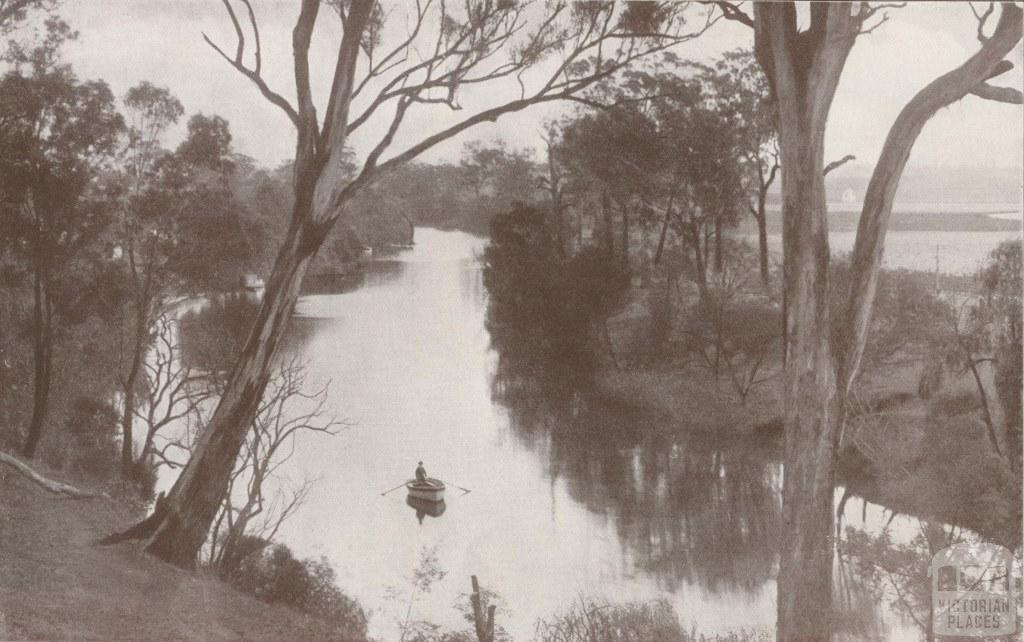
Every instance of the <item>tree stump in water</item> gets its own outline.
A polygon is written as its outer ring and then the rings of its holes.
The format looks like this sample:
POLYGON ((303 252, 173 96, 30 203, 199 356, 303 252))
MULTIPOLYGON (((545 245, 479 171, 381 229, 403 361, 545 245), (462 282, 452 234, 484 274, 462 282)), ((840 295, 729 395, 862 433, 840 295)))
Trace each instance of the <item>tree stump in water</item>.
POLYGON ((473 592, 471 595, 471 602, 473 610, 474 623, 478 642, 494 642, 494 618, 496 607, 495 605, 488 605, 486 617, 484 615, 483 597, 480 591, 477 577, 474 574, 471 578, 473 592))

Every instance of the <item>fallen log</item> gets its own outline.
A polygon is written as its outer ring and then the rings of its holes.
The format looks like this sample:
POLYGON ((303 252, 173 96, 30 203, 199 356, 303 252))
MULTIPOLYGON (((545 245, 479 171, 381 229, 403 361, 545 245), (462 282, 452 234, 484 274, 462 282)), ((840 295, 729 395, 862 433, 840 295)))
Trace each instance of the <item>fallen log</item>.
POLYGON ((25 463, 15 457, 0 451, 0 462, 13 468, 29 479, 49 492, 77 499, 98 498, 110 498, 104 493, 94 493, 81 490, 71 485, 44 477, 35 471, 25 463))

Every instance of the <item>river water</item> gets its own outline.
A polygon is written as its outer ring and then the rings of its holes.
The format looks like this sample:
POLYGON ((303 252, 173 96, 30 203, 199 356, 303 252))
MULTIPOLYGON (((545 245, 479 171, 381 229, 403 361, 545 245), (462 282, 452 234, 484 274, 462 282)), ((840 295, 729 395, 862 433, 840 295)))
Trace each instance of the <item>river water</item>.
MULTIPOLYGON (((499 596, 498 622, 519 641, 532 638, 535 620, 566 608, 583 596, 617 601, 667 598, 688 627, 703 632, 775 628, 775 542, 781 518, 781 448, 770 439, 735 441, 658 434, 642 418, 612 408, 581 414, 576 404, 531 404, 496 377, 498 362, 486 325, 487 296, 477 258, 486 241, 466 234, 417 228, 415 247, 368 264, 362 286, 345 292, 302 296, 294 315, 286 348, 307 362, 309 388, 330 385, 325 410, 349 425, 339 436, 305 435, 297 444, 289 479, 317 478, 305 505, 285 525, 277 537, 303 557, 323 555, 338 571, 338 584, 371 612, 371 633, 393 641, 405 616, 457 629, 467 625, 456 605, 465 605, 472 574, 499 596), (380 495, 410 477, 421 459, 430 475, 448 481, 446 509, 440 517, 422 513, 406 504, 404 489, 380 495), (426 556, 445 575, 425 591, 412 592, 413 575, 426 556)), ((916 639, 915 628, 885 609, 868 615, 892 639, 916 639)), ((850 502, 849 523, 877 532, 886 517, 883 508, 850 502)), ((918 526, 900 516, 891 528, 911 532, 918 526)))

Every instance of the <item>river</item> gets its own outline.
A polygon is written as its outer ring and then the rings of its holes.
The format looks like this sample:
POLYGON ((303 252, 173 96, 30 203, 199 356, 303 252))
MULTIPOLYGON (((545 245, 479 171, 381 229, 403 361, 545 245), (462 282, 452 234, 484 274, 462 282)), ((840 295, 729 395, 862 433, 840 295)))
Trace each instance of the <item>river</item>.
MULTIPOLYGON (((486 241, 466 234, 419 228, 414 248, 368 263, 362 285, 347 292, 302 296, 293 318, 286 348, 307 362, 309 388, 329 385, 326 410, 349 425, 339 436, 305 435, 298 443, 290 480, 318 479, 302 508, 285 525, 277 537, 303 557, 323 556, 337 569, 339 585, 371 611, 371 633, 393 641, 409 607, 413 575, 425 554, 444 575, 428 591, 412 594, 411 618, 463 629, 467 624, 456 605, 466 605, 471 574, 499 596, 498 622, 518 640, 531 639, 536 619, 564 609, 583 596, 619 601, 664 598, 671 602, 687 627, 703 632, 774 628, 776 555, 774 545, 781 518, 781 447, 770 439, 740 442, 685 436, 653 436, 643 418, 600 408, 580 420, 571 404, 560 411, 519 401, 495 378, 498 360, 485 325, 487 298, 477 257, 486 241), (380 494, 411 476, 420 459, 429 473, 449 483, 445 513, 434 518, 406 505, 404 490, 380 494)), ((849 523, 877 533, 887 516, 882 508, 853 501, 847 509, 849 523)), ((884 609, 867 617, 892 639, 916 639, 914 626, 884 609)), ((911 534, 919 527, 915 521, 899 516, 892 529, 911 534)))

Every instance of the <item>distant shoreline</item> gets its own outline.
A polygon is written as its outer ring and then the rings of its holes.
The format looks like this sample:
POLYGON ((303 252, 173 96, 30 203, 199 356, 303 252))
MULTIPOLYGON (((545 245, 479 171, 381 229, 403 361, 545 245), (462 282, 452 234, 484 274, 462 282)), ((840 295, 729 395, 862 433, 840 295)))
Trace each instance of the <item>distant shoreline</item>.
MULTIPOLYGON (((1019 209, 1015 211, 994 207, 988 211, 949 211, 943 210, 921 211, 894 211, 889 222, 888 230, 892 232, 916 231, 927 232, 931 231, 968 232, 1021 232, 1021 215, 1019 209)), ((835 232, 856 231, 860 215, 859 209, 831 210, 827 218, 829 230, 835 232)), ((781 211, 769 208, 766 214, 767 232, 771 234, 782 233, 781 211)), ((742 233, 756 232, 756 223, 748 216, 741 221, 739 229, 742 233)))

